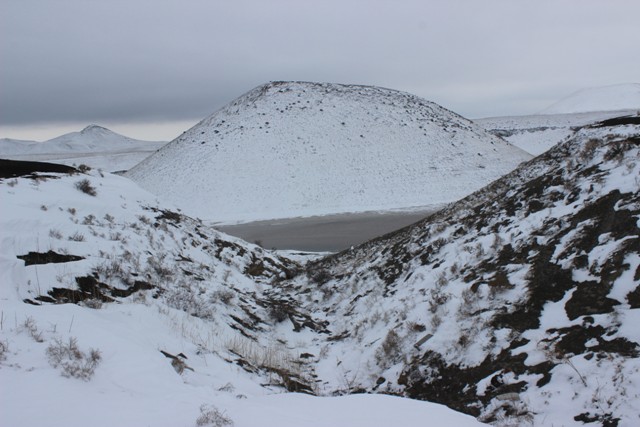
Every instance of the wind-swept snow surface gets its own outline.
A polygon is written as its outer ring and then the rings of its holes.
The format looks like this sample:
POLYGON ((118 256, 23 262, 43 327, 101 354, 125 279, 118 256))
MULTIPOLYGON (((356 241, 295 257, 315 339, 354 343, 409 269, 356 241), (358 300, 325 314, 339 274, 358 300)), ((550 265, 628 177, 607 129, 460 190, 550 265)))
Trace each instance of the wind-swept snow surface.
POLYGON ((18 140, 4 138, 0 140, 0 158, 17 160, 48 161, 69 165, 77 165, 84 164, 93 168, 100 169, 111 172, 127 170, 144 159, 163 146, 167 142, 143 141, 129 138, 97 125, 91 125, 78 132, 73 132, 42 142, 18 140))
POLYGON ((150 191, 167 198, 191 214, 206 219, 228 222, 431 206, 454 201, 508 172, 530 158, 528 154, 489 134, 473 123, 433 103, 406 93, 374 87, 296 82, 274 82, 254 89, 202 121, 152 156, 129 171, 128 176, 150 191))
POLYGON ((604 111, 627 110, 633 109, 640 110, 640 83, 627 83, 586 89, 578 91, 557 102, 540 112, 539 114, 563 114, 589 112, 604 111))

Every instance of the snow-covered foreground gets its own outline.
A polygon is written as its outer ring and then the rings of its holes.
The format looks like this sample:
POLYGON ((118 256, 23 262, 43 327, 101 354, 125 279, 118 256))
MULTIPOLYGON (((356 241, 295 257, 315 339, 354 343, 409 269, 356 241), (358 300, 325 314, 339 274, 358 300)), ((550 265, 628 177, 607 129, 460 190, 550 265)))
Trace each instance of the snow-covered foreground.
POLYGON ((95 125, 91 125, 78 132, 73 132, 42 142, 18 140, 5 138, 0 139, 0 158, 18 160, 53 162, 72 166, 84 164, 93 168, 111 172, 124 171, 129 169, 162 147, 167 142, 144 141, 132 139, 95 125))
POLYGON ((274 323, 266 299, 273 280, 297 267, 297 262, 264 252, 261 248, 224 235, 177 213, 170 205, 160 205, 156 198, 123 177, 90 171, 85 174, 43 173, 29 177, 0 179, 0 320, 0 426, 103 426, 126 425, 172 426, 215 425, 228 419, 236 426, 416 425, 471 426, 479 422, 440 405, 390 396, 364 395, 322 398, 294 393, 281 394, 288 388, 293 390, 309 369, 301 356, 314 334, 307 329, 297 333, 274 323), (246 328, 253 321, 256 331, 246 328))
POLYGON ((481 424, 474 419, 437 404, 383 395, 359 395, 335 397, 320 397, 291 393, 284 394, 261 386, 248 378, 242 369, 212 355, 200 354, 189 334, 208 334, 211 340, 223 340, 204 325, 174 311, 164 312, 160 307, 133 302, 107 306, 97 311, 73 305, 33 307, 3 294, 2 309, 3 314, 2 341, 7 347, 0 365, 0 380, 2 384, 0 424, 4 426, 147 426, 194 426, 201 415, 201 406, 206 405, 204 412, 217 408, 238 427, 269 426, 313 426, 342 425, 367 427, 396 425, 409 426, 475 426, 481 424), (70 337, 76 338, 81 350, 99 349, 102 359, 90 381, 64 377, 47 361, 46 350, 57 339, 66 343, 70 337), (186 370, 179 376, 170 364, 170 360, 160 354, 161 349, 188 354, 187 364, 195 371, 186 370), (40 342, 36 342, 24 325, 27 318, 37 330, 40 342))

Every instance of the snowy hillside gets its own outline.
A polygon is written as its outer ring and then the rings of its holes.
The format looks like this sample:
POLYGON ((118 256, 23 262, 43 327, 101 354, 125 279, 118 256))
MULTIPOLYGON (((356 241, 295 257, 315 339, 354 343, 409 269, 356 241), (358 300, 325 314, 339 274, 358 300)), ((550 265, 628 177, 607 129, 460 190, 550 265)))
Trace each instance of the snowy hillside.
POLYGON ((332 333, 320 345, 316 373, 328 383, 336 369, 347 390, 392 393, 438 402, 498 425, 575 425, 632 426, 640 424, 640 239, 640 119, 636 116, 581 129, 575 136, 489 186, 417 224, 306 266, 306 277, 299 277, 278 287, 284 298, 295 299, 310 312, 321 313, 332 333))
POLYGON ((542 154, 556 144, 569 138, 581 127, 618 116, 636 114, 636 109, 626 111, 603 111, 584 113, 562 114, 543 114, 524 116, 493 117, 473 120, 479 125, 489 132, 504 139, 510 143, 533 155, 542 154))
POLYGON ((578 91, 557 102, 540 112, 539 114, 563 114, 602 111, 631 110, 640 110, 640 83, 627 83, 586 89, 578 91))
MULTIPOLYGON (((0 382, 4 387, 0 399, 0 425, 7 426, 196 426, 323 426, 327 425, 384 426, 395 424, 418 427, 428 420, 431 425, 475 426, 476 420, 439 405, 387 396, 356 396, 317 398, 307 395, 317 390, 312 360, 305 353, 307 344, 326 334, 326 325, 285 301, 273 302, 272 288, 301 268, 298 262, 222 234, 178 212, 124 178, 91 170, 81 173, 65 166, 0 161, 0 302, 0 382)), ((291 257, 306 259, 297 253, 291 257)))
POLYGON ((375 87, 295 82, 274 82, 256 88, 205 119, 128 172, 128 176, 145 188, 177 204, 188 213, 206 219, 228 222, 430 206, 451 202, 487 184, 530 158, 528 154, 488 134, 477 125, 435 104, 409 94, 375 87))
POLYGON ((57 165, 2 163, 0 185, 0 301, 0 381, 12 388, 1 396, 0 425, 54 425, 126 425, 304 425, 477 425, 473 418, 430 403, 407 400, 400 396, 439 403, 496 425, 571 425, 634 426, 640 422, 640 157, 640 116, 612 119, 577 130, 574 136, 500 179, 418 223, 346 251, 323 258, 307 254, 271 252, 216 231, 160 201, 125 178, 90 170, 83 173, 57 165))
POLYGON ((48 161, 69 165, 77 165, 84 164, 94 168, 112 172, 117 171, 127 170, 163 146, 167 142, 144 141, 132 139, 96 125, 91 125, 78 132, 73 132, 42 142, 18 140, 4 138, 0 140, 0 158, 17 160, 48 161))

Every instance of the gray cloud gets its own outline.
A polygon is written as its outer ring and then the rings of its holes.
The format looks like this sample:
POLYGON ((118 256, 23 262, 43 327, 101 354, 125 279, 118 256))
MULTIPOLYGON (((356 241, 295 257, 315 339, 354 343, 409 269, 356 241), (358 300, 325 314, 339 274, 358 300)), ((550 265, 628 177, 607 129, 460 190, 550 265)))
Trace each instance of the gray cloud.
POLYGON ((202 118, 254 86, 272 80, 306 80, 379 85, 415 93, 469 117, 531 113, 572 92, 585 87, 637 81, 640 61, 636 46, 640 36, 636 18, 640 15, 640 2, 583 0, 516 2, 503 0, 471 1, 336 1, 225 1, 113 0, 108 2, 89 0, 3 0, 0 11, 0 125, 13 125, 44 122, 70 122, 177 120, 202 118))

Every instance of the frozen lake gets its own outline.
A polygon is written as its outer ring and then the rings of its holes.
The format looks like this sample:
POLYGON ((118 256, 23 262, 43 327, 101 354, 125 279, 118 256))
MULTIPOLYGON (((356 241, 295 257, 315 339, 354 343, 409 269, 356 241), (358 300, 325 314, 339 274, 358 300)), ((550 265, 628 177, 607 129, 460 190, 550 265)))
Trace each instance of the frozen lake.
POLYGON ((234 225, 216 226, 217 229, 250 242, 257 242, 265 248, 286 249, 309 251, 324 251, 337 252, 419 221, 435 210, 423 210, 406 212, 373 212, 342 214, 301 218, 295 218, 260 221, 234 225))

